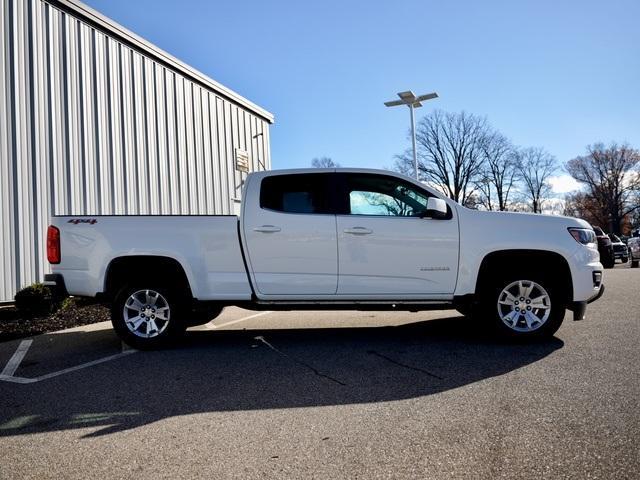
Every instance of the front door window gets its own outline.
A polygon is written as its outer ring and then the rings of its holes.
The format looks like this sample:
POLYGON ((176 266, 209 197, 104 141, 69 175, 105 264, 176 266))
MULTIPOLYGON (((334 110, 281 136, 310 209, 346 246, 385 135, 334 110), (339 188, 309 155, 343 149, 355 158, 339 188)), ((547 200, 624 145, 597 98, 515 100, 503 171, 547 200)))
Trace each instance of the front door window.
POLYGON ((428 196, 413 186, 401 180, 377 175, 364 175, 360 176, 351 176, 347 181, 347 186, 349 197, 349 215, 362 215, 408 217, 415 217, 423 214, 427 206, 428 196))

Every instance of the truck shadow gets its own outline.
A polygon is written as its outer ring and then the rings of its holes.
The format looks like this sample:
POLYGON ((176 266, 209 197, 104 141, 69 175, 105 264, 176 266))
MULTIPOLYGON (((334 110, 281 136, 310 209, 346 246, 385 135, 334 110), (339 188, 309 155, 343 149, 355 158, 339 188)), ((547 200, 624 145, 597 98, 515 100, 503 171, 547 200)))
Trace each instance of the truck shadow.
MULTIPOLYGON (((461 316, 415 323, 398 327, 225 331, 190 331, 180 346, 170 350, 138 353, 64 376, 28 385, 0 385, 4 393, 0 402, 0 436, 16 435, 90 427, 102 427, 85 436, 90 437, 131 429, 174 416, 212 412, 311 407, 393 401, 435 394, 509 372, 540 360, 564 345, 558 338, 529 344, 515 344, 493 340, 485 335, 469 320, 461 316)), ((92 335, 106 335, 102 332, 69 332, 90 345, 92 335)))

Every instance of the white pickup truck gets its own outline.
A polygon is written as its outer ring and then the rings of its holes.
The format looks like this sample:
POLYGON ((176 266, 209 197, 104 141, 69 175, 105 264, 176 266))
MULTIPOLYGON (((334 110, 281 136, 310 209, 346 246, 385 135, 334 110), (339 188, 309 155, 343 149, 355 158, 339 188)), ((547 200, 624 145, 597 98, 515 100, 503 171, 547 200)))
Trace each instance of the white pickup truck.
POLYGON ((412 311, 455 308, 505 335, 527 338, 550 336, 558 329, 568 308, 576 320, 584 318, 587 303, 598 298, 603 293, 602 272, 594 232, 587 222, 573 218, 515 213, 484 212, 467 209, 432 189, 405 176, 386 171, 355 169, 309 169, 261 172, 248 175, 244 187, 241 216, 56 216, 48 230, 47 251, 52 270, 44 282, 74 296, 98 297, 112 306, 112 323, 123 341, 137 348, 153 348, 167 343, 190 326, 209 322, 228 304, 256 310, 333 309, 395 309, 412 311))

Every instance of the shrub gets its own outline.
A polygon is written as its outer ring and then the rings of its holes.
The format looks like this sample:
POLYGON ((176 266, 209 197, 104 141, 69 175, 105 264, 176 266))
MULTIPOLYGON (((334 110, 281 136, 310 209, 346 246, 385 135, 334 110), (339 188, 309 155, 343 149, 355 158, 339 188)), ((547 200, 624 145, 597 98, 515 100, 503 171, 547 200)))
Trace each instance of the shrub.
POLYGON ((40 283, 35 283, 17 292, 14 298, 15 302, 15 306, 22 316, 26 318, 30 318, 35 316, 46 315, 56 310, 58 302, 55 298, 50 288, 40 283))
POLYGON ((61 312, 62 312, 70 310, 79 306, 81 306, 80 303, 76 297, 65 297, 59 304, 59 308, 57 309, 61 312))

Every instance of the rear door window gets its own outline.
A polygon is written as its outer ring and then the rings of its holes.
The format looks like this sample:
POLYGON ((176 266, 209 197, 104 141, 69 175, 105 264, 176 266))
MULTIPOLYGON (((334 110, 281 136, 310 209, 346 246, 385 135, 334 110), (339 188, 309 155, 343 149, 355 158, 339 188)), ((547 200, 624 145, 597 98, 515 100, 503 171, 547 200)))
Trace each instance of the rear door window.
POLYGON ((320 173, 318 174, 298 174, 278 175, 266 177, 262 180, 260 194, 260 204, 261 208, 287 213, 304 214, 333 214, 332 194, 330 192, 330 180, 334 174, 328 173, 320 173))

